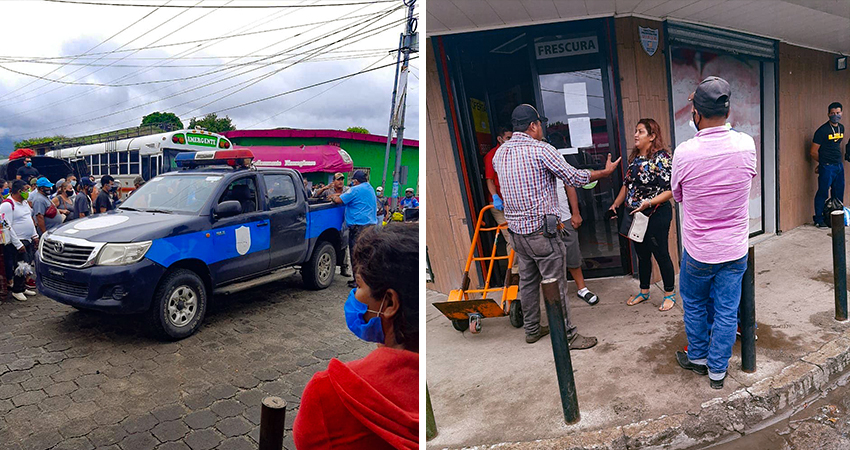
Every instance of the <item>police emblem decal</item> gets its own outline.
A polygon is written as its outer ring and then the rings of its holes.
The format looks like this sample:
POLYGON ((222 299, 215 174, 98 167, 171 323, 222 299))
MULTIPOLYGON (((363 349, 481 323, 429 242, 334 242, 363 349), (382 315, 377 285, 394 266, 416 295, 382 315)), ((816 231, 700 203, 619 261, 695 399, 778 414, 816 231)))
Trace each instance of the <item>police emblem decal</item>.
POLYGON ((241 226, 235 230, 236 245, 236 249, 239 255, 243 255, 247 254, 250 249, 251 245, 251 238, 250 229, 245 226, 241 226))
POLYGON ((659 41, 659 30, 650 28, 640 27, 639 25, 639 33, 642 47, 646 52, 649 56, 653 56, 658 49, 659 41))

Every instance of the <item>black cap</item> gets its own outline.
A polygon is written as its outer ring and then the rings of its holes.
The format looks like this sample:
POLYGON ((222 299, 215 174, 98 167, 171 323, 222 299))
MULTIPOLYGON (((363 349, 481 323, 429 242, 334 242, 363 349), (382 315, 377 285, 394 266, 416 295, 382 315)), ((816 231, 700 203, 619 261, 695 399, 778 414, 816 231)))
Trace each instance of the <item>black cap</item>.
POLYGON ((530 123, 537 121, 546 122, 549 120, 548 119, 539 115, 538 111, 531 105, 527 104, 521 104, 514 109, 512 113, 511 120, 513 131, 525 131, 530 123))
POLYGON ((710 76, 703 80, 691 96, 690 100, 692 100, 697 111, 703 116, 712 117, 725 114, 728 110, 730 105, 731 91, 729 83, 720 77, 710 76))
POLYGON ((83 177, 80 179, 80 183, 85 186, 95 186, 95 182, 93 181, 88 177, 83 177))
POLYGON ((365 171, 361 170, 356 170, 352 176, 353 180, 355 180, 362 183, 367 181, 367 179, 365 171))

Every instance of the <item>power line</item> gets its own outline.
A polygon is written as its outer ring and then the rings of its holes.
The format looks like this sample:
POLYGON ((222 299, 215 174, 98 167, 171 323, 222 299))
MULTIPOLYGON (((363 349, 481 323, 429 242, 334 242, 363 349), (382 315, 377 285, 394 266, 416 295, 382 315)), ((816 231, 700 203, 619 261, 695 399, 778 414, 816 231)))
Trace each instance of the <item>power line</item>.
MULTIPOLYGON (((253 71, 259 70, 261 68, 255 68, 233 75, 224 78, 220 80, 209 82, 168 96, 163 98, 141 104, 118 111, 92 118, 80 121, 46 129, 36 134, 41 134, 46 132, 69 127, 90 122, 123 113, 135 109, 192 92, 205 87, 222 82, 253 71)), ((215 92, 172 107, 175 108, 198 100, 233 88, 239 86, 238 84, 215 92)), ((397 24, 398 20, 369 31, 375 34, 390 26, 397 24)), ((329 35, 334 34, 342 30, 336 30, 324 36, 321 36, 313 40, 313 42, 323 39, 329 35)), ((256 80, 267 76, 265 74, 249 79, 248 81, 256 80)), ((385 13, 392 13, 401 7, 396 7, 385 11, 385 13)), ((22 133, 11 137, 23 136, 31 133, 22 133)), ((293 48, 299 47, 306 44, 296 44, 293 48)), ((378 20, 386 16, 386 14, 381 14, 378 20)), ((351 28, 353 26, 349 25, 341 29, 351 28)), ((119 122, 122 124, 130 121, 119 122)))
MULTIPOLYGON (((310 85, 255 100, 219 110, 213 111, 206 114, 214 113, 218 113, 236 109, 280 97, 315 87, 334 82, 340 80, 350 78, 359 75, 395 65, 397 63, 391 63, 368 69, 365 69, 355 73, 352 73, 310 85)), ((417 57, 411 57, 410 60, 418 59, 418 55, 417 57)))
MULTIPOLYGON (((235 64, 184 64, 178 65, 158 64, 154 65, 132 64, 116 64, 108 67, 119 68, 199 68, 222 67, 232 68, 256 65, 260 64, 262 60, 248 62, 235 64)), ((339 52, 340 56, 330 56, 323 58, 312 59, 310 62, 323 61, 329 61, 366 58, 382 55, 394 50, 392 49, 386 49, 384 50, 372 50, 366 51, 354 50, 346 52, 339 52)), ((106 67, 106 64, 96 64, 70 63, 66 65, 72 66, 87 65, 90 67, 106 67)), ((305 54, 306 52, 300 53, 288 54, 283 56, 292 57, 305 54)), ((61 63, 39 62, 32 62, 30 63, 49 64, 59 64, 61 63)), ((169 59, 167 58, 158 58, 161 59, 169 59)), ((16 63, 21 61, 13 61, 16 63)))
MULTIPOLYGON (((54 128, 52 129, 62 128, 92 121, 98 119, 108 117, 115 115, 155 103, 182 95, 205 87, 225 81, 229 79, 255 71, 272 64, 270 63, 255 69, 246 70, 234 75, 227 76, 214 81, 199 85, 196 85, 189 89, 149 102, 138 105, 115 112, 90 119, 65 125, 65 126, 54 128)), ((90 112, 86 114, 102 111, 127 102, 144 96, 140 95, 126 101, 117 103, 113 105, 90 112)), ((254 51, 252 54, 274 46, 289 39, 284 39, 254 51)), ((286 49, 284 52, 290 51, 303 45, 306 45, 312 42, 309 42, 305 43, 300 43, 286 49)), ((335 31, 326 34, 313 39, 313 43, 335 33, 335 31)), ((163 87, 155 90, 152 92, 156 92, 166 88, 168 86, 163 86, 163 87)), ((319 28, 323 25, 317 25, 308 32, 319 28)), ((391 8, 385 11, 392 11, 398 8, 391 8)), ((90 91, 96 90, 101 88, 97 87, 89 90, 90 91)), ((222 90, 214 92, 213 95, 224 91, 222 90)), ((292 37, 296 37, 305 33, 299 33, 292 37)), ((338 18, 342 19, 350 13, 338 18)), ((279 15, 282 11, 278 13, 272 15, 274 16, 279 15)), ((207 47, 214 45, 216 43, 211 43, 207 47)), ((18 113, 18 115, 22 114, 32 111, 27 111, 23 113, 18 113)), ((234 86, 232 86, 223 90, 231 89, 234 86)), ((339 29, 342 30, 347 27, 343 27, 339 29)), ((181 104, 176 106, 181 106, 186 103, 181 104)), ((70 100, 76 97, 71 97, 70 100)), ((290 14, 288 12, 284 15, 290 14)), ((256 79, 254 77, 250 80, 256 79)), ((53 104, 59 103, 58 101, 53 104)), ((377 14, 373 14, 374 17, 377 14)))
MULTIPOLYGON (((346 81, 348 81, 351 77, 342 80, 317 94, 306 99, 305 100, 294 105, 265 119, 255 123, 245 128, 247 129, 251 129, 260 124, 276 117, 300 106, 318 97, 342 84, 346 81)), ((364 70, 370 68, 384 59, 390 55, 385 55, 380 58, 371 64, 365 67, 364 70)))
MULTIPOLYGON (((166 20, 162 25, 166 24, 184 14, 190 11, 190 9, 185 9, 166 20)), ((143 33, 130 41, 120 46, 119 48, 125 47, 133 42, 144 37, 147 33, 143 33)), ((12 97, 13 99, 29 93, 34 92, 50 84, 45 84, 23 94, 19 94, 18 96, 12 97)), ((104 69, 103 67, 96 70, 76 79, 76 81, 92 75, 104 69)), ((62 78, 69 76, 83 69, 85 67, 81 67, 63 76, 62 78)), ((40 95, 53 92, 65 86, 61 85, 40 95)), ((211 11, 200 18, 203 18, 215 11, 211 11)), ((205 0, 199 0, 195 5, 198 5, 205 0)), ((165 36, 153 42, 158 42, 165 38, 165 36)), ((29 101, 35 97, 29 98, 23 101, 29 101)), ((231 3, 234 0, 230 0, 231 3)))
MULTIPOLYGON (((240 37, 261 34, 322 24, 331 23, 339 19, 332 19, 332 20, 302 24, 265 30, 221 36, 212 38, 200 39, 175 43, 155 45, 149 45, 144 47, 128 49, 120 49, 104 52, 91 53, 88 51, 81 54, 51 57, 30 57, 0 56, 0 59, 26 59, 22 62, 33 62, 38 60, 59 59, 66 59, 71 58, 78 59, 87 56, 108 55, 117 53, 132 52, 137 52, 141 50, 147 50, 200 43, 212 41, 229 39, 233 37, 240 37)), ((348 17, 348 19, 371 17, 374 13, 348 17)), ((102 42, 107 42, 110 38, 102 42)))
MULTIPOLYGON (((253 82, 246 84, 235 91, 230 93, 225 96, 203 105, 202 106, 186 112, 185 114, 188 114, 216 102, 233 95, 250 87, 275 75, 281 71, 287 68, 302 62, 321 52, 323 49, 320 48, 311 54, 294 63, 293 64, 271 72, 265 76, 253 82)), ((371 24, 368 23, 356 31, 325 46, 324 49, 355 36, 358 33, 362 31, 371 24)), ((381 16, 373 20, 373 24, 390 15, 395 10, 391 9, 381 16)))
MULTIPOLYGON (((72 4, 92 6, 108 6, 131 7, 154 7, 157 5, 145 4, 121 3, 89 2, 74 0, 43 0, 48 2, 72 4)), ((209 5, 203 6, 197 8, 213 8, 236 9, 273 9, 303 7, 303 6, 286 5, 280 4, 278 5, 246 5, 218 6, 209 5)), ((351 6, 368 5, 386 3, 394 3, 398 0, 369 0, 371 1, 331 3, 310 5, 307 7, 332 7, 351 6)), ((178 8, 193 8, 189 6, 177 5, 169 5, 163 7, 178 8)))
MULTIPOLYGON (((239 86, 239 83, 203 96, 182 103, 177 105, 172 105, 164 110, 171 110, 190 103, 197 100, 212 96, 239 86)), ((79 123, 89 122, 97 119, 114 115, 144 106, 177 96, 181 95, 184 93, 179 93, 166 98, 150 102, 146 104, 140 105, 100 117, 84 121, 79 123)), ((140 116, 135 118, 112 124, 106 127, 91 131, 90 133, 94 133, 113 129, 127 123, 140 120, 140 116)), ((199 89, 215 83, 208 83, 208 84, 188 90, 187 92, 199 89)), ((256 80, 265 76, 266 75, 260 75, 250 79, 248 81, 256 80)), ((382 31, 379 28, 373 35, 382 31)), ((387 25, 396 25, 397 21, 389 24, 387 25)), ((237 76, 237 75, 225 78, 228 79, 237 76)), ((63 128, 66 126, 54 128, 54 129, 63 128)), ((70 124, 68 126, 77 125, 75 124, 70 124)), ((386 28, 386 26, 382 26, 381 28, 386 28)), ((336 80, 330 80, 331 83, 336 80)))
MULTIPOLYGON (((88 93, 101 88, 102 87, 95 87, 84 92, 70 97, 63 101, 63 100, 58 101, 40 108, 36 108, 18 113, 9 117, 14 117, 14 116, 42 110, 50 106, 56 105, 61 103, 65 101, 69 101, 82 96, 88 93)), ((169 59, 173 59, 197 52, 215 45, 221 41, 213 42, 199 48, 195 49, 189 49, 179 53, 169 58, 169 59)), ((307 32, 318 28, 323 25, 317 25, 309 30, 297 34, 289 38, 281 40, 273 44, 264 47, 260 49, 256 50, 249 55, 274 46, 289 39, 299 36, 307 32)), ((140 75, 154 69, 150 68, 148 70, 138 71, 125 75, 112 81, 119 81, 127 78, 133 75, 138 74, 140 75)), ((279 15, 285 12, 284 16, 292 13, 290 11, 283 10, 274 14, 267 20, 260 25, 270 22, 274 17, 279 15)), ((207 71, 203 75, 211 74, 217 71, 207 71)), ((152 92, 156 92, 166 88, 167 86, 155 90, 152 92)), ((129 101, 129 98, 126 102, 121 102, 111 106, 116 106, 129 101)), ((249 24, 240 28, 243 29, 247 28, 252 25, 249 24)), ((242 74, 247 73, 254 70, 250 70, 248 71, 242 72, 242 74)), ((103 108, 96 111, 101 111, 109 108, 103 108)), ((138 98, 142 97, 141 95, 134 98, 138 98)), ((122 57, 124 58, 130 57, 128 56, 122 57)), ((171 98, 172 96, 163 99, 171 98)), ((63 85, 58 88, 64 87, 63 85)), ((348 13, 347 15, 352 13, 348 13)), ((238 31, 239 29, 235 30, 238 31)), ((52 90, 55 91, 56 89, 52 90)))
MULTIPOLYGON (((160 9, 161 8, 157 8, 145 15, 128 26, 122 29, 108 38, 102 41, 88 50, 86 53, 90 52, 95 49, 107 42, 116 37, 125 31, 139 23, 160 9)), ((1 100, 14 93, 29 86, 38 80, 33 80, 28 83, 0 96, 0 100, 1 100)), ((56 72, 61 69, 65 65, 58 67, 45 75, 46 76, 56 72)), ((167 4, 169 2, 172 0, 168 0, 167 4)), ((71 61, 72 63, 76 58, 71 61)))

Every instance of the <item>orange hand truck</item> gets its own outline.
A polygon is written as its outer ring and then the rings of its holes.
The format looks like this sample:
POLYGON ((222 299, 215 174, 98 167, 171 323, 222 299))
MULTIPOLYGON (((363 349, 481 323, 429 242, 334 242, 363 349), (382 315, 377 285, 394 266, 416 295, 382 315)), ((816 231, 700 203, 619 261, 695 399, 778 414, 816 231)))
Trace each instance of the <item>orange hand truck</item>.
POLYGON ((449 319, 455 329, 462 332, 468 329, 475 334, 481 331, 481 320, 485 318, 509 316, 511 325, 518 328, 524 323, 520 303, 517 299, 518 289, 518 277, 511 272, 515 252, 511 249, 508 255, 497 256, 497 244, 503 230, 508 228, 507 223, 502 223, 494 227, 484 227, 484 213, 495 206, 489 204, 480 211, 463 273, 461 288, 452 290, 449 295, 448 301, 434 303, 435 307, 449 319), (474 261, 487 261, 485 284, 482 289, 470 289, 469 271, 474 261), (481 232, 495 231, 496 235, 490 256, 476 257, 475 250, 479 242, 481 232), (491 287, 490 282, 497 260, 508 260, 505 287, 491 287), (487 294, 493 294, 499 301, 489 298, 487 294))

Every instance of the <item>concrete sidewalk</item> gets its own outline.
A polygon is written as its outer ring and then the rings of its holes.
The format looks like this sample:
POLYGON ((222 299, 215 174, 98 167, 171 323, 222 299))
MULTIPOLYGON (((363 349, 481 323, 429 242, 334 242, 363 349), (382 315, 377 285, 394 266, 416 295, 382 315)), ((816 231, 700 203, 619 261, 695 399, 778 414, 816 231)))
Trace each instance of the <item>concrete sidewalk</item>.
POLYGON ((850 325, 835 322, 830 231, 804 226, 775 237, 756 239, 757 370, 753 375, 741 372, 740 345, 736 342, 724 390, 711 390, 707 378, 679 368, 673 354, 686 344, 681 305, 664 314, 658 310, 664 291, 653 285, 650 300, 634 307, 624 305, 629 295, 639 290, 638 280, 628 277, 588 281, 588 287, 600 296, 600 302, 592 307, 575 297, 575 284, 570 284, 572 317, 581 334, 599 337, 599 344, 594 349, 571 352, 581 414, 578 425, 564 425, 550 341, 548 337, 528 346, 522 329, 512 328, 507 318, 485 319, 481 334, 459 333, 430 303, 447 299, 441 294, 429 291, 427 311, 427 379, 439 434, 427 444, 430 449, 513 443, 507 448, 621 448, 654 445, 684 448, 752 427, 838 377, 850 360, 850 325))

